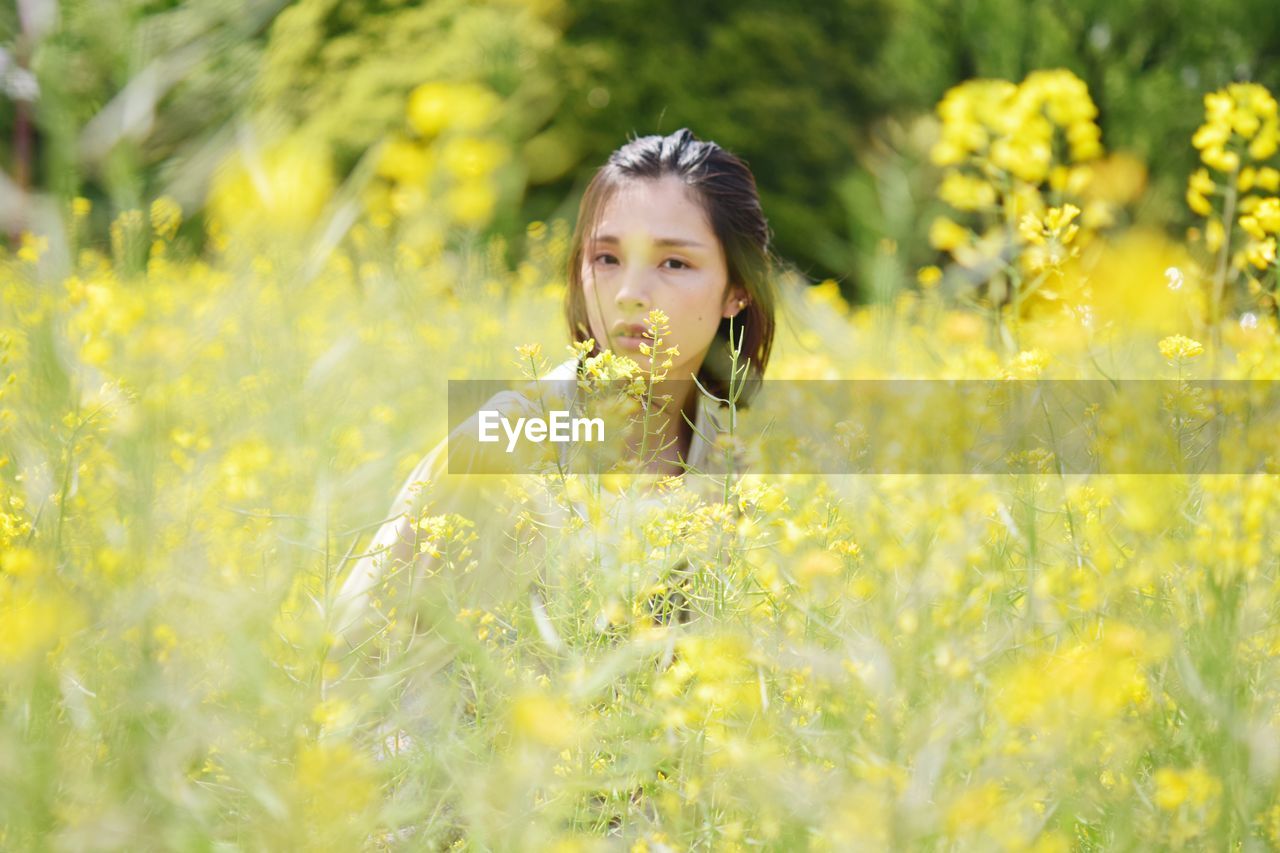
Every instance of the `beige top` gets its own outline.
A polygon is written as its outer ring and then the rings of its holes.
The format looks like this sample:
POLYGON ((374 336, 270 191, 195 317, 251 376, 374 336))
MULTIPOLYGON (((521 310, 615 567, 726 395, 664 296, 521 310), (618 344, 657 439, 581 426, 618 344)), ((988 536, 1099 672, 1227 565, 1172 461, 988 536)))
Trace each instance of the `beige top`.
MULTIPOLYGON (((526 590, 534 579, 548 532, 562 530, 573 522, 570 512, 585 520, 589 512, 584 488, 558 490, 563 499, 553 499, 541 477, 528 474, 505 475, 449 473, 448 442, 478 435, 478 414, 471 416, 427 454, 408 476, 364 555, 356 563, 335 597, 332 657, 345 658, 353 648, 373 652, 375 636, 396 637, 409 643, 414 619, 447 629, 460 608, 483 608, 526 590), (449 513, 468 520, 450 525, 449 513)), ((718 494, 722 479, 692 472, 681 477, 682 488, 630 496, 626 501, 614 500, 607 489, 595 489, 605 500, 606 523, 614 530, 629 530, 682 493, 705 499, 718 494)), ((699 392, 688 464, 696 469, 704 466, 716 434, 722 431, 723 410, 716 401, 699 392)), ((536 414, 535 402, 517 391, 504 391, 491 398, 481 409, 496 409, 506 414, 536 414)), ((543 378, 557 382, 552 391, 571 403, 577 391, 577 359, 569 359, 543 378)), ((441 665, 453 656, 445 636, 438 650, 441 665)), ((458 444, 478 453, 483 452, 472 438, 458 444)), ((455 451, 454 468, 464 467, 466 449, 461 460, 455 451)), ((596 507, 594 519, 599 525, 601 508, 596 507)), ((386 660, 386 647, 378 656, 386 660)))

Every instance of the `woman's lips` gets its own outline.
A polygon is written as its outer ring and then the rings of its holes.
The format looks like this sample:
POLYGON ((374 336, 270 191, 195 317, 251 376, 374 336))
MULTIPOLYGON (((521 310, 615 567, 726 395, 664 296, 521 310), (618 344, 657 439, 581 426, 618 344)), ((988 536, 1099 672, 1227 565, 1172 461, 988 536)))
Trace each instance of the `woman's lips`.
POLYGON ((638 350, 640 345, 649 341, 647 337, 631 335, 620 335, 615 340, 619 346, 629 349, 638 350))
POLYGON ((637 350, 641 344, 652 342, 647 327, 636 325, 627 325, 615 329, 614 339, 620 347, 637 350))

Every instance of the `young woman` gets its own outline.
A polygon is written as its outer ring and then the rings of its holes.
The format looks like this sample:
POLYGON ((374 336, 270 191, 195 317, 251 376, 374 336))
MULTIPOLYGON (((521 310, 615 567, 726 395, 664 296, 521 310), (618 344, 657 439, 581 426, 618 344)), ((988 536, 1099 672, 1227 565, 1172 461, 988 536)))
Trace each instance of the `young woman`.
MULTIPOLYGON (((546 378, 573 386, 586 360, 607 349, 635 360, 643 369, 670 359, 664 380, 655 384, 655 394, 669 396, 659 437, 646 439, 648 447, 663 447, 646 470, 678 476, 707 457, 710 413, 720 405, 696 389, 693 377, 714 397, 727 398, 730 378, 730 327, 748 369, 748 383, 737 405, 745 405, 767 366, 774 333, 775 296, 769 234, 752 173, 743 161, 711 142, 697 140, 688 129, 665 136, 644 136, 619 147, 592 179, 582 199, 570 254, 565 309, 570 334, 585 356, 564 362, 546 378), (646 318, 657 308, 669 318, 659 353, 646 352, 646 318)), ((356 650, 385 649, 376 639, 410 627, 410 642, 426 619, 442 662, 450 657, 448 628, 459 609, 475 609, 520 587, 534 561, 520 546, 498 553, 500 543, 509 544, 511 483, 487 476, 448 473, 446 438, 412 471, 366 554, 357 563, 337 596, 334 658, 344 659, 356 650), (448 573, 445 583, 422 584, 448 573)), ((485 407, 515 413, 531 411, 531 400, 507 391, 485 407)), ((475 417, 454 431, 452 438, 475 435, 475 417)))
MULTIPOLYGON (((590 183, 582 200, 569 263, 565 316, 574 342, 594 340, 593 354, 606 347, 646 365, 648 357, 642 353, 645 319, 651 309, 660 308, 670 319, 663 346, 678 349, 661 391, 673 397, 669 410, 695 419, 699 395, 690 379, 694 377, 715 397, 728 397, 731 325, 753 380, 761 378, 767 365, 774 333, 774 298, 768 229, 752 174, 743 162, 714 143, 696 140, 690 130, 682 129, 667 137, 646 136, 617 149, 590 183)), ((682 417, 669 418, 659 445, 671 445, 662 472, 680 474, 675 458, 687 459, 695 434, 682 417)), ((738 403, 749 402, 750 390, 738 403)))

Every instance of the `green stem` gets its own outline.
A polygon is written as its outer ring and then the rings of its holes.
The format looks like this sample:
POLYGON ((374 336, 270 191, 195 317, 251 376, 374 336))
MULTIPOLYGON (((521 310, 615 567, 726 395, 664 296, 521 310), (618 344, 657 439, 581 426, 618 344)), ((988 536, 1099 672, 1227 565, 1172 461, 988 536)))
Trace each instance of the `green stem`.
POLYGON ((1210 307, 1211 336, 1213 347, 1211 375, 1217 376, 1217 366, 1221 343, 1222 302, 1224 297, 1237 198, 1237 168, 1231 171, 1226 190, 1223 217, 1223 242, 1218 255, 1214 279, 1214 287, 1210 307))

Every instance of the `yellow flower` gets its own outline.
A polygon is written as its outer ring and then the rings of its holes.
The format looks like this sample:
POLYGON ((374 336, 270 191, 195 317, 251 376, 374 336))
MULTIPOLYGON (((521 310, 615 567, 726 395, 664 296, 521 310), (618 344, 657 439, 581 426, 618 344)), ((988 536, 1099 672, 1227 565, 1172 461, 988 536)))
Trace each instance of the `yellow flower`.
POLYGON ((1229 128, 1222 124, 1211 123, 1202 126, 1193 134, 1192 141, 1193 146, 1201 150, 1213 147, 1220 148, 1226 144, 1230 136, 1229 128))
POLYGON ((1019 233, 1026 242, 1035 245, 1041 245, 1045 244, 1044 225, 1036 214, 1026 214, 1020 220, 1018 226, 1019 233))
POLYGON ((236 154, 220 167, 211 188, 208 204, 215 228, 224 234, 256 235, 298 231, 308 229, 319 216, 334 191, 335 181, 329 151, 316 142, 296 137, 269 146, 262 150, 236 154))
POLYGON ((171 240, 175 234, 182 221, 182 209, 174 198, 167 196, 163 196, 153 201, 150 210, 150 220, 152 229, 159 238, 165 240, 171 240))
POLYGON ((459 137, 450 140, 444 145, 440 153, 440 162, 442 167, 457 179, 462 180, 482 179, 488 176, 507 159, 507 147, 497 140, 478 137, 459 137))
POLYGON ((1272 237, 1261 241, 1251 241, 1246 248, 1246 259, 1250 264, 1259 269, 1265 269, 1276 262, 1276 239, 1272 237))
POLYGON ((1012 363, 1009 376, 1028 379, 1039 377, 1048 365, 1050 360, 1049 354, 1038 348, 1019 353, 1012 363))
POLYGON ((489 223, 496 206, 497 198, 496 192, 490 182, 482 180, 468 180, 459 184, 450 190, 445 199, 450 214, 455 221, 462 225, 473 228, 480 228, 489 223))
POLYGON ((933 222, 930 228, 929 237, 930 244, 935 248, 944 251, 952 251, 968 242, 970 233, 967 229, 947 217, 938 217, 933 222))
POLYGON ((1274 119, 1262 130, 1249 146, 1248 151, 1253 160, 1262 161, 1268 159, 1275 154, 1280 136, 1274 119))
POLYGON ((411 127, 424 137, 433 137, 448 125, 454 100, 452 86, 446 83, 433 82, 421 84, 410 93, 408 105, 408 120, 411 127))
POLYGON ((1174 335, 1162 339, 1158 345, 1161 355, 1169 361, 1183 361, 1195 358, 1202 354, 1204 350, 1201 343, 1181 335, 1174 335))
POLYGON ((1249 192, 1255 184, 1257 175, 1257 170, 1250 166, 1243 168, 1237 179, 1237 187, 1240 192, 1249 192))
MULTIPOLYGON (((1252 83, 1234 83, 1226 88, 1205 96, 1205 123, 1198 128, 1192 138, 1193 145, 1201 151, 1201 158, 1205 164, 1219 171, 1234 172, 1241 167, 1239 155, 1229 148, 1234 138, 1240 144, 1246 143, 1249 156, 1256 161, 1266 160, 1274 154, 1280 141, 1280 127, 1277 123, 1277 103, 1266 87, 1252 83)), ((1243 182, 1242 191, 1246 191, 1253 182, 1251 178, 1243 182)))
POLYGON ((1030 184, 1041 184, 1047 176, 1052 156, 1052 148, 1047 140, 1030 137, 997 139, 991 146, 991 162, 999 168, 1030 184))
POLYGON ((1190 188, 1199 194, 1207 196, 1215 192, 1217 186, 1207 170, 1202 167, 1193 173, 1189 181, 1190 188))
POLYGON ((440 82, 430 82, 419 85, 410 94, 408 106, 408 122, 417 133, 426 138, 435 137, 447 128, 467 131, 478 130, 489 124, 499 114, 501 103, 495 92, 480 84, 474 83, 455 84, 440 82))
POLYGON ((827 279, 819 284, 806 288, 805 292, 805 299, 811 305, 829 309, 843 315, 848 313, 849 307, 841 293, 837 282, 833 279, 827 279))
POLYGON ((377 171, 379 175, 402 184, 419 185, 425 182, 432 169, 432 159, 427 150, 410 140, 402 137, 394 137, 384 144, 378 164, 377 171))
POLYGON ((33 264, 37 263, 47 249, 49 244, 46 236, 24 232, 21 236, 20 248, 17 255, 20 260, 33 264))
POLYGON ((47 561, 40 558, 33 549, 22 547, 13 547, 0 553, 0 571, 19 578, 31 578, 43 573, 47 570, 47 561))
POLYGON ((1208 216, 1212 213, 1213 209, 1211 204, 1207 197, 1192 187, 1189 187, 1186 192, 1185 200, 1189 208, 1195 213, 1201 216, 1208 216))
POLYGON ((917 274, 917 281, 923 288, 930 289, 937 285, 942 278, 942 272, 940 268, 934 265, 929 265, 920 269, 917 274))
POLYGON ((1239 168, 1240 162, 1238 154, 1233 151, 1227 151, 1220 146, 1214 146, 1206 149, 1202 154, 1202 160, 1211 167, 1222 172, 1233 172, 1239 168))
POLYGON ((1079 162, 1094 159, 1102 155, 1103 151, 1101 143, 1101 129, 1091 121, 1084 121, 1071 125, 1067 131, 1067 135, 1072 161, 1079 162))
POLYGON ((1205 229, 1205 243, 1210 252, 1217 252, 1221 247, 1226 238, 1225 229, 1221 220, 1215 217, 1208 220, 1205 229))
POLYGON ((1258 228, 1262 231, 1269 234, 1280 234, 1280 198, 1271 197, 1261 201, 1254 210, 1252 215, 1256 221, 1258 228))
POLYGON ((843 562, 839 557, 830 551, 820 550, 814 550, 803 556, 796 565, 795 571, 797 580, 802 586, 807 586, 820 579, 833 577, 839 574, 843 567, 843 562))
POLYGON ((1182 770, 1166 767, 1158 769, 1154 775, 1155 787, 1154 800, 1158 807, 1167 811, 1174 811, 1184 805, 1196 808, 1211 804, 1219 797, 1222 791, 1222 782, 1202 767, 1198 766, 1182 770))
POLYGON ((944 823, 947 834, 953 836, 981 829, 993 821, 997 815, 1002 798, 1000 787, 995 781, 988 781, 967 789, 954 799, 946 810, 944 823))
POLYGON ((328 738, 318 743, 304 745, 299 749, 295 764, 293 784, 289 792, 295 816, 294 824, 302 829, 305 837, 293 839, 308 849, 342 850, 358 847, 366 832, 367 811, 374 805, 377 792, 377 779, 369 758, 345 741, 332 742, 328 738))
POLYGON ((993 206, 996 201, 996 192, 994 187, 985 180, 956 171, 947 173, 939 190, 939 197, 954 208, 964 211, 974 211, 993 206))
POLYGON ((529 692, 517 697, 513 702, 510 709, 512 730, 517 737, 550 747, 561 748, 572 740, 576 729, 576 723, 566 701, 540 693, 529 692))
POLYGON ((0 665, 21 663, 29 661, 53 648, 61 638, 68 636, 79 628, 80 620, 79 612, 72 602, 40 593, 30 593, 13 589, 0 578, 0 665))

